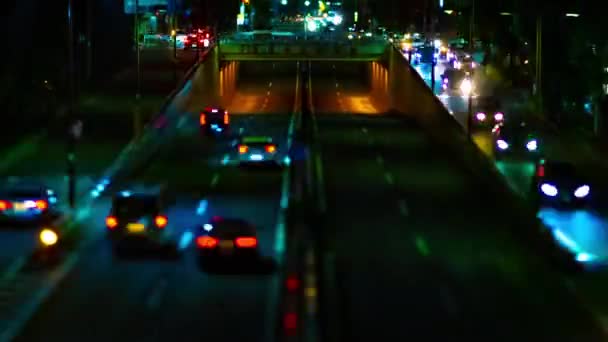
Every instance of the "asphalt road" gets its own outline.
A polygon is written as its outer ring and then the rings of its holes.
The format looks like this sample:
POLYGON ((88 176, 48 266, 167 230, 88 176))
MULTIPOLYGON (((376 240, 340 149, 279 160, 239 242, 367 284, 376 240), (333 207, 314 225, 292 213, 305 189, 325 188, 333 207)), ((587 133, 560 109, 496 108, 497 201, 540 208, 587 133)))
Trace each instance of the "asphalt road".
MULTIPOLYGON (((32 341, 41 339, 102 341, 145 340, 197 341, 201 339, 239 341, 245 340, 269 341, 274 331, 274 317, 277 306, 278 283, 277 275, 222 275, 202 273, 195 264, 191 242, 193 228, 215 215, 245 218, 257 226, 262 254, 274 259, 283 247, 275 239, 276 222, 281 194, 282 171, 273 169, 253 170, 238 168, 232 161, 231 138, 213 143, 198 136, 197 119, 184 112, 187 119, 172 143, 166 146, 150 168, 133 178, 133 189, 166 182, 176 201, 167 214, 177 243, 183 255, 178 261, 161 258, 114 259, 104 236, 103 218, 109 205, 95 213, 99 235, 90 246, 83 250, 74 269, 26 327, 18 341, 32 341)), ((292 76, 242 77, 234 102, 227 108, 233 113, 254 113, 250 114, 233 114, 231 123, 233 135, 243 134, 270 135, 277 141, 280 149, 285 143, 295 89, 295 63, 292 76), (258 107, 239 101, 240 96, 253 96, 258 107), (281 87, 269 86, 270 82, 281 87)))
MULTIPOLYGON (((565 341, 599 341, 603 338, 591 315, 567 288, 561 278, 529 251, 523 249, 512 235, 513 225, 499 198, 492 196, 466 169, 438 147, 413 120, 374 113, 367 115, 357 112, 357 108, 340 105, 338 96, 326 95, 328 83, 344 84, 351 88, 361 78, 342 76, 340 70, 332 75, 324 68, 317 68, 313 75, 313 89, 323 155, 328 208, 326 234, 333 248, 325 253, 334 254, 344 341, 370 341, 382 336, 383 340, 432 340, 460 338, 500 341, 528 340, 565 341)), ((346 87, 340 91, 343 97, 350 95, 346 87)))

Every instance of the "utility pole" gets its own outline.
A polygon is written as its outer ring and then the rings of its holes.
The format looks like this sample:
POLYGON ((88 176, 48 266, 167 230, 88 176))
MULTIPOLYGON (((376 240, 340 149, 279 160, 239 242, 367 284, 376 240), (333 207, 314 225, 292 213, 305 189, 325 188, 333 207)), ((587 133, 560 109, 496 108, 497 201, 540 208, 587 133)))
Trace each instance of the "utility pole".
POLYGON ((474 36, 475 16, 475 0, 471 0, 471 10, 469 26, 469 47, 471 51, 472 52, 474 48, 474 40, 473 42, 474 36))
POLYGON ((87 10, 87 30, 86 37, 87 35, 86 44, 87 44, 86 49, 86 70, 85 74, 87 83, 89 82, 92 76, 92 60, 93 56, 92 45, 92 37, 93 17, 94 19, 93 12, 93 7, 96 2, 90 1, 86 2, 87 10))
POLYGON ((140 108, 141 104, 141 57, 139 23, 139 0, 135 0, 134 25, 135 42, 136 52, 136 87, 135 104, 133 120, 134 130, 134 136, 136 140, 141 136, 142 132, 142 128, 140 108))
POLYGON ((70 208, 74 209, 75 207, 76 178, 75 155, 75 140, 71 134, 71 128, 75 119, 75 100, 76 95, 75 88, 75 79, 74 42, 73 2, 73 0, 68 0, 67 16, 68 34, 68 81, 69 85, 68 120, 68 126, 66 131, 67 137, 67 167, 68 189, 68 197, 70 208))
POLYGON ((542 81, 542 39, 543 25, 542 21, 543 19, 541 14, 537 15, 536 30, 536 38, 535 75, 536 81, 534 90, 538 100, 539 109, 542 113, 543 107, 542 81))

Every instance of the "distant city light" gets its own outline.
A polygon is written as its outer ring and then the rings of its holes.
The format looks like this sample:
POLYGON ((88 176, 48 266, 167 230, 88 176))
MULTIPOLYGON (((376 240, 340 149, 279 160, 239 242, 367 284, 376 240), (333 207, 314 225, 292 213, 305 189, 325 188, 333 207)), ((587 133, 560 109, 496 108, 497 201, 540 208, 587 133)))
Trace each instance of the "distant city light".
POLYGON ((305 6, 308 6, 306 7, 310 6, 310 1, 307 0, 304 2, 305 6))
POLYGON ((281 4, 283 5, 287 5, 288 3, 288 1, 286 0, 281 0, 281 4))
POLYGON ((581 14, 575 13, 566 13, 566 17, 579 17, 580 15, 581 14))

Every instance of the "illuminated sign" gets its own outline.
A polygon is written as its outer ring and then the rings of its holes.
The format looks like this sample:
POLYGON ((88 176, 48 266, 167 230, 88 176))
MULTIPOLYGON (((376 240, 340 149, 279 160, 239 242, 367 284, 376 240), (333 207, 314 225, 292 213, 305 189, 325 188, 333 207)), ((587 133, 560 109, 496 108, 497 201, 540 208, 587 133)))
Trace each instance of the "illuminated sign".
MULTIPOLYGON (((164 6, 169 7, 169 0, 139 0, 138 3, 139 7, 138 12, 146 12, 150 8, 156 6, 164 6)), ((124 0, 124 12, 127 14, 135 14, 135 6, 136 0, 124 0)))

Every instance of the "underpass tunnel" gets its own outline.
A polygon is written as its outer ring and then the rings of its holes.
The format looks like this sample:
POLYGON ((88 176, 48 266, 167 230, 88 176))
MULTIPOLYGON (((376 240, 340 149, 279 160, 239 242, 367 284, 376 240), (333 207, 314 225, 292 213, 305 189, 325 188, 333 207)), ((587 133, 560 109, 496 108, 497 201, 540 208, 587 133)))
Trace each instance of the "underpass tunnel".
POLYGON ((311 62, 311 71, 313 98, 316 113, 339 114, 350 114, 373 115, 384 113, 389 109, 388 82, 388 74, 379 62, 352 62, 348 61, 332 62, 311 62))

